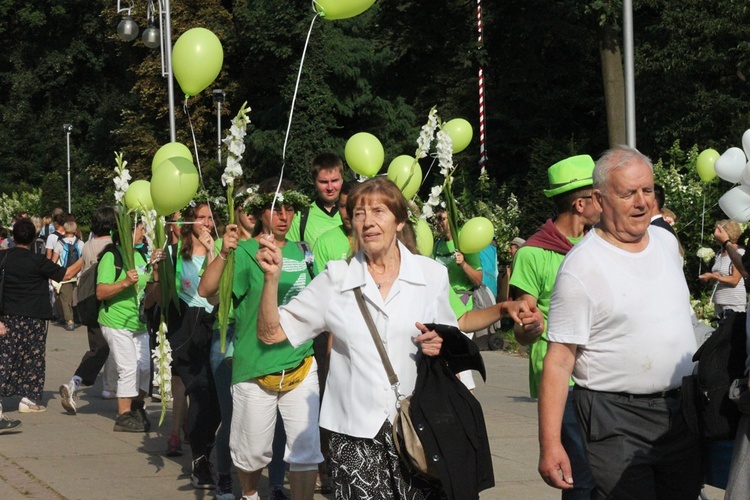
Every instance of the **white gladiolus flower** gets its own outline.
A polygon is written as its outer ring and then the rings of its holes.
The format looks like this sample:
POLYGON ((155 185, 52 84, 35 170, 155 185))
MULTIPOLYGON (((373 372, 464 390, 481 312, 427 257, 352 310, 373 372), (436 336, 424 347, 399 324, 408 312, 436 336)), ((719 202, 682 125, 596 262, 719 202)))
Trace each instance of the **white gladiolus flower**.
POLYGON ((453 171, 452 150, 452 140, 446 132, 439 130, 436 135, 437 139, 437 156, 441 175, 446 177, 453 171))
POLYGON ((227 164, 221 179, 223 186, 233 185, 236 178, 243 174, 240 161, 245 150, 244 138, 246 134, 246 127, 249 122, 247 115, 251 108, 247 108, 245 102, 234 119, 228 133, 222 141, 228 148, 227 164))

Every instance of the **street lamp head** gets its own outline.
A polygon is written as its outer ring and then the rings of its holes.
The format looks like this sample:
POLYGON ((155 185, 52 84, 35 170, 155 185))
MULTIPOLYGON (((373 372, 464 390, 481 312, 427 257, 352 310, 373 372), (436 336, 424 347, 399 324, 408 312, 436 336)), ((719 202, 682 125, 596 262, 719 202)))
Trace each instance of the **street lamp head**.
POLYGON ((212 94, 215 102, 224 102, 225 96, 226 95, 224 90, 222 89, 213 89, 212 94))
POLYGON ((71 124, 65 124, 64 123, 63 128, 66 133, 71 133, 73 128, 71 124))
POLYGON ((134 40, 138 35, 139 30, 138 26, 132 18, 132 17, 126 14, 118 25, 117 29, 118 35, 122 40, 128 42, 134 40))
POLYGON ((151 49, 158 48, 161 44, 161 34, 159 29, 155 25, 152 21, 147 29, 144 30, 142 36, 142 40, 145 46, 151 49))

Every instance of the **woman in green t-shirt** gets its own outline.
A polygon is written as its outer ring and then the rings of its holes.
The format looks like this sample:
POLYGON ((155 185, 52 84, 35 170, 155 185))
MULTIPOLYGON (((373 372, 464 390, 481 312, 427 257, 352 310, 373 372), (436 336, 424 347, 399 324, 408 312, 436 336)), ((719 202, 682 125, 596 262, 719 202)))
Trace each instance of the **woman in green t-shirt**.
MULTIPOLYGON (((146 259, 140 251, 134 251, 135 268, 129 268, 122 257, 119 233, 115 231, 112 244, 105 247, 99 257, 96 294, 101 303, 98 319, 103 335, 109 346, 118 371, 117 395, 118 399, 118 414, 114 427, 114 431, 135 432, 148 432, 150 425, 144 407, 143 397, 148 393, 150 377, 150 353, 147 327, 140 315, 140 305, 142 300, 146 309, 155 302, 159 290, 150 276, 146 259)), ((144 228, 139 223, 133 233, 134 241, 142 241, 144 228)), ((155 251, 150 258, 156 275, 156 266, 162 251, 155 251)))
POLYGON ((257 499, 257 485, 263 469, 270 461, 277 411, 281 414, 287 436, 285 461, 290 464, 289 481, 294 497, 312 498, 318 466, 323 459, 320 450, 318 419, 319 406, 317 366, 312 355, 312 340, 294 349, 289 343, 270 346, 259 341, 256 334, 257 315, 264 274, 256 259, 260 236, 272 234, 283 255, 283 263, 279 286, 278 304, 285 304, 300 292, 310 280, 304 253, 300 247, 286 238, 294 213, 309 204, 306 197, 292 190, 292 183, 282 182, 280 196, 274 197, 278 179, 268 179, 259 185, 257 194, 249 198, 245 205, 247 211, 257 217, 252 240, 239 241, 237 225, 228 225, 218 257, 205 271, 201 285, 201 293, 211 296, 218 293, 219 281, 226 257, 234 249, 235 261, 233 290, 235 326, 235 342, 232 366, 233 410, 230 443, 232 457, 239 474, 245 496, 257 499))

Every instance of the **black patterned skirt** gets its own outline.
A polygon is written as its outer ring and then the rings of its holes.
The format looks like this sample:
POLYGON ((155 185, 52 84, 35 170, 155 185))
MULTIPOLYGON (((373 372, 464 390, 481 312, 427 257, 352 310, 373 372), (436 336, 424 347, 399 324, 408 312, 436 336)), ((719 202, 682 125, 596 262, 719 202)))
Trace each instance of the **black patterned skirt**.
POLYGON ((0 316, 0 322, 4 323, 7 328, 7 334, 0 337, 0 395, 4 397, 18 395, 28 398, 37 403, 42 401, 46 365, 45 353, 48 324, 46 320, 30 318, 21 316, 0 316))
POLYGON ((391 423, 387 420, 373 439, 359 438, 332 432, 330 440, 330 456, 335 498, 341 500, 358 499, 401 500, 437 500, 446 498, 442 487, 439 482, 430 482, 410 473, 399 459, 393 441, 391 423))

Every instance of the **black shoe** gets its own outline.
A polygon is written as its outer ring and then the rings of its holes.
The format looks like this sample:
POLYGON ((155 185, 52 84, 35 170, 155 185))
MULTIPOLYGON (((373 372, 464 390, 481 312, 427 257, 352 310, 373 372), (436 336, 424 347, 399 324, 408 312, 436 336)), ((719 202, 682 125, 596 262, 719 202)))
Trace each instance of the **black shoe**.
POLYGON ((65 330, 68 331, 73 331, 75 330, 75 326, 74 323, 66 323, 65 326, 65 330))
POLYGON ((137 413, 137 411, 131 411, 118 415, 113 430, 120 432, 147 432, 142 418, 137 413))
POLYGON ((213 474, 213 469, 212 465, 205 455, 203 455, 193 461, 192 465, 191 484, 197 489, 215 489, 215 482, 213 474))
POLYGON ((4 415, 0 416, 0 434, 16 431, 22 426, 22 422, 18 420, 13 420, 4 415))
POLYGON ((145 432, 150 432, 151 424, 148 418, 147 412, 145 410, 145 406, 143 401, 131 401, 131 412, 136 414, 137 418, 142 422, 145 430, 145 432))
POLYGON ((219 473, 215 491, 215 496, 216 500, 234 500, 232 478, 230 474, 223 474, 219 473))

